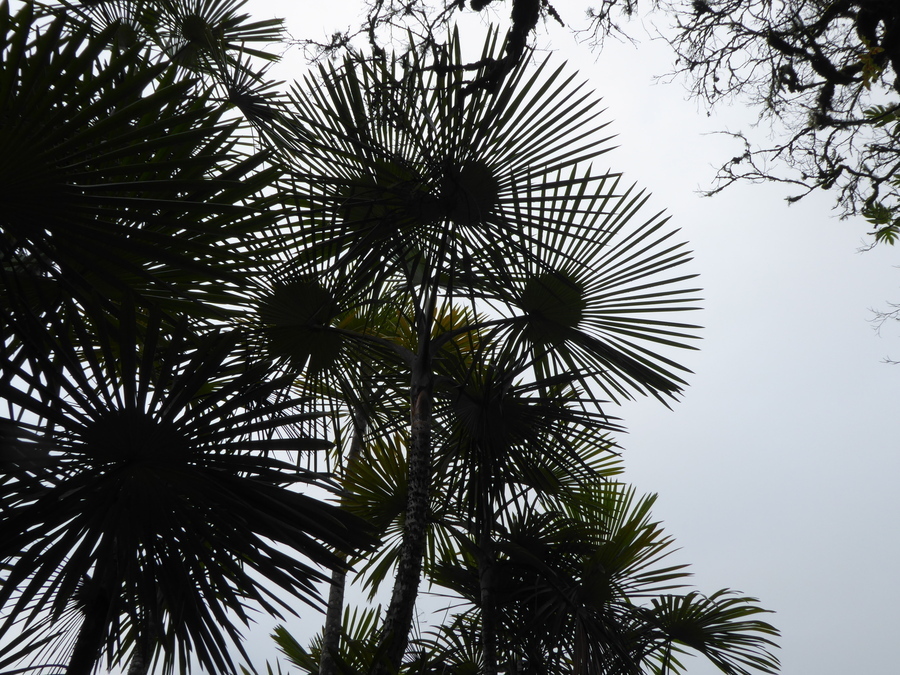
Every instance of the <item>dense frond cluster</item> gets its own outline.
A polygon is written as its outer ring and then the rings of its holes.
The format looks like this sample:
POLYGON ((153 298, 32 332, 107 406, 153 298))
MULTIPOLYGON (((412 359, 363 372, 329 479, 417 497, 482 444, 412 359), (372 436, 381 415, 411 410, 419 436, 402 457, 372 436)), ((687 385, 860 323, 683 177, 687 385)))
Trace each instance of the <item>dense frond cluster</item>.
POLYGON ((382 51, 325 66, 283 96, 264 78, 270 55, 259 46, 281 35, 278 21, 251 21, 240 0, 107 1, 28 3, 16 14, 0 3, 0 179, 0 304, 4 311, 0 357, 0 669, 60 665, 68 675, 88 675, 102 663, 142 674, 152 669, 233 673, 251 666, 241 636, 256 610, 278 618, 302 604, 328 607, 323 634, 308 650, 282 628, 274 637, 290 662, 310 673, 676 673, 681 650, 702 652, 726 673, 775 672, 772 629, 751 597, 678 593, 687 572, 665 561, 672 541, 648 515, 652 500, 615 481, 622 468, 611 405, 639 394, 673 402, 686 384, 673 352, 690 347, 697 327, 678 318, 697 303, 685 245, 660 213, 642 216, 648 197, 595 165, 610 146, 598 99, 565 68, 507 58, 525 48, 490 31, 478 66, 463 64, 461 38, 390 58, 382 51), (451 596, 445 625, 421 628, 413 617, 423 579, 451 596), (389 578, 394 585, 387 608, 350 609, 343 593, 349 577, 374 592, 389 578), (330 580, 327 604, 319 591, 330 580))

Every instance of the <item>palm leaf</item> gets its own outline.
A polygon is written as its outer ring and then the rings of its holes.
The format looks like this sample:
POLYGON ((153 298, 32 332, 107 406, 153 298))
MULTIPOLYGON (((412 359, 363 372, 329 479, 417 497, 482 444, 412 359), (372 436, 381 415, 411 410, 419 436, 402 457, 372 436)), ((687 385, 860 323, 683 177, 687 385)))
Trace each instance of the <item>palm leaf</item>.
MULTIPOLYGON (((342 636, 340 652, 334 655, 338 670, 342 675, 361 675, 376 657, 375 638, 380 612, 380 606, 362 610, 345 608, 342 618, 342 636)), ((290 663, 313 675, 319 672, 322 647, 322 637, 319 633, 312 640, 308 649, 303 647, 293 635, 283 626, 278 626, 272 636, 281 651, 290 663)))
MULTIPOLYGON (((297 470, 292 454, 326 448, 327 444, 283 433, 293 424, 308 419, 303 400, 277 400, 290 380, 269 380, 261 367, 235 370, 234 335, 192 336, 185 325, 164 340, 158 331, 146 331, 143 342, 133 342, 138 314, 126 307, 116 324, 97 329, 107 319, 98 316, 91 331, 52 323, 49 335, 43 326, 33 327, 24 348, 29 356, 0 391, 15 413, 8 424, 25 415, 37 421, 12 438, 15 451, 5 462, 0 523, 1 559, 10 564, 0 592, 4 630, 19 621, 26 628, 63 617, 80 593, 107 598, 108 608, 98 616, 91 601, 86 604, 85 618, 103 621, 102 644, 108 659, 119 658, 118 638, 131 630, 156 636, 166 663, 185 667, 191 650, 205 667, 221 672, 234 672, 227 645, 235 643, 241 653, 239 628, 225 614, 226 609, 246 625, 251 602, 276 615, 290 606, 287 596, 318 602, 315 582, 325 579, 317 567, 342 565, 332 549, 352 550, 367 537, 361 522, 335 507, 298 492, 296 487, 311 484, 328 487, 318 476, 297 470), (285 553, 272 542, 291 548, 310 562, 285 553)), ((160 316, 150 310, 150 324, 161 326, 160 316)))
MULTIPOLYGON (((310 79, 303 90, 297 89, 291 99, 298 126, 295 148, 284 149, 300 180, 311 186, 319 197, 309 215, 316 227, 315 244, 325 256, 341 250, 340 258, 361 260, 362 269, 372 271, 402 264, 408 251, 418 250, 431 274, 452 266, 461 273, 472 272, 474 260, 498 251, 498 241, 513 252, 529 258, 532 241, 523 236, 522 220, 538 228, 552 229, 556 220, 544 216, 540 223, 528 215, 544 197, 524 190, 564 166, 576 165, 585 155, 595 155, 599 140, 590 133, 600 125, 594 121, 597 103, 569 81, 543 66, 527 78, 519 71, 515 97, 512 83, 494 94, 479 89, 466 94, 463 71, 454 67, 453 46, 433 69, 422 63, 353 62, 323 70, 318 81, 310 79), (542 110, 534 106, 553 107, 561 113, 553 124, 536 125, 542 110), (564 144, 573 134, 578 142, 564 144)), ((504 267, 496 264, 491 273, 504 276, 504 267)))
MULTIPOLYGON (((608 148, 603 122, 597 122, 599 100, 560 68, 517 66, 497 89, 469 88, 465 70, 455 60, 455 41, 434 62, 348 62, 323 71, 292 94, 291 109, 297 124, 294 141, 281 148, 300 185, 318 196, 306 212, 308 253, 344 270, 349 264, 368 282, 400 275, 419 287, 422 298, 440 288, 447 299, 477 299, 510 316, 510 338, 531 346, 538 378, 565 372, 594 372, 581 380, 586 389, 592 381, 613 401, 641 392, 663 398, 677 395, 684 383, 676 372, 683 369, 665 352, 688 346, 697 326, 673 320, 674 315, 692 307, 696 290, 683 286, 693 275, 677 272, 691 257, 659 214, 637 220, 647 196, 621 187, 616 174, 594 172, 588 164, 608 148)), ((489 39, 483 57, 488 60, 496 47, 489 39)))
MULTIPOLYGON (((219 303, 225 280, 238 281, 237 269, 249 265, 233 245, 253 229, 272 222, 277 215, 267 211, 259 191, 275 177, 271 169, 260 170, 265 156, 246 153, 234 136, 235 124, 223 122, 190 80, 175 80, 173 71, 149 65, 139 47, 107 52, 112 28, 92 37, 85 29, 73 29, 61 18, 46 24, 36 24, 28 3, 14 17, 5 3, 0 8, 2 68, 0 78, 4 123, 0 136, 3 210, 0 219, 0 256, 5 262, 1 279, 5 296, 14 297, 24 285, 61 285, 64 295, 117 297, 130 287, 159 302, 175 294, 189 308, 206 292, 219 303)), ((37 311, 53 310, 51 300, 38 304, 37 311)))
POLYGON ((657 650, 657 672, 679 672, 684 670, 672 654, 671 649, 682 652, 684 646, 693 649, 709 658, 722 672, 731 675, 750 675, 754 672, 775 673, 779 672, 779 661, 771 651, 778 645, 772 640, 780 634, 774 627, 757 617, 768 612, 758 606, 756 599, 741 596, 725 589, 706 597, 695 592, 682 596, 665 596, 655 599, 647 615, 648 622, 660 629, 668 638, 666 648, 657 650))

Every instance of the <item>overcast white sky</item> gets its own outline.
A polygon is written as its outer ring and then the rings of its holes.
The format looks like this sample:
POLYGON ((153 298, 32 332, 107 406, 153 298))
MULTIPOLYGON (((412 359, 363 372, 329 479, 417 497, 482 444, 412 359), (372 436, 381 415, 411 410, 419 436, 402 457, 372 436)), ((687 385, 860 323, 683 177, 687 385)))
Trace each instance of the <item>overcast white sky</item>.
MULTIPOLYGON (((682 401, 670 411, 650 400, 626 405, 620 413, 631 433, 623 439, 628 479, 643 491, 661 494, 655 513, 680 546, 679 561, 692 563, 698 589, 709 592, 728 586, 759 598, 783 633, 781 657, 787 675, 879 675, 897 672, 896 643, 900 628, 900 581, 898 577, 900 506, 897 402, 900 398, 900 367, 880 363, 885 356, 900 358, 900 324, 886 326, 880 338, 872 331, 870 309, 900 300, 900 251, 886 247, 862 255, 856 251, 865 241, 865 223, 837 221, 825 194, 788 207, 785 190, 771 186, 737 186, 712 199, 699 198, 696 190, 710 184, 716 164, 740 150, 714 130, 745 128, 753 113, 739 106, 710 117, 687 97, 683 83, 655 84, 652 76, 664 73, 672 60, 664 44, 643 39, 637 48, 610 41, 602 52, 592 52, 563 30, 539 39, 580 70, 603 97, 620 147, 602 160, 653 193, 652 205, 669 211, 695 250, 694 269, 701 274, 705 311, 694 316, 705 328, 700 352, 685 354, 684 363, 696 371, 682 401)), ((355 21, 362 6, 357 0, 314 2, 251 0, 248 7, 256 17, 283 16, 293 36, 321 38, 355 21)), ((588 0, 558 0, 553 4, 572 25, 581 21, 588 0)), ((277 77, 291 78, 302 73, 302 55, 291 53, 277 77)), ((711 675, 719 671, 698 658, 689 666, 690 675, 711 675)), ((262 631, 253 640, 254 653, 274 655, 262 631)), ((645 35, 637 21, 630 28, 635 36, 645 35)), ((498 4, 499 19, 508 11, 508 4, 498 4)), ((319 619, 310 615, 308 624, 317 628, 319 619)))

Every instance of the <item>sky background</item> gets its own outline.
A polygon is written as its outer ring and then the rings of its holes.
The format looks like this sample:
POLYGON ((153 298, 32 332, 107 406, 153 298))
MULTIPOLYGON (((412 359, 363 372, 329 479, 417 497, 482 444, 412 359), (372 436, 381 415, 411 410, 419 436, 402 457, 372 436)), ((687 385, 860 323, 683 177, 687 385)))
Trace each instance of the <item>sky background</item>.
MULTIPOLYGON (((680 548, 673 560, 691 563, 697 588, 708 593, 727 586, 758 598, 782 633, 780 656, 786 675, 887 675, 898 672, 895 647, 900 631, 900 579, 898 575, 900 508, 897 402, 900 398, 900 367, 881 363, 886 356, 900 359, 900 324, 887 324, 878 336, 872 327, 872 310, 900 300, 900 251, 886 246, 863 254, 857 250, 867 242, 865 222, 837 220, 829 195, 814 195, 790 207, 783 199, 791 192, 773 185, 737 185, 714 198, 701 198, 697 191, 711 185, 716 165, 741 152, 735 142, 715 131, 748 129, 755 114, 740 103, 711 114, 688 98, 685 82, 656 82, 672 65, 667 45, 653 39, 653 18, 633 21, 627 31, 641 42, 636 46, 609 40, 602 51, 592 50, 566 29, 541 30, 537 43, 577 68, 604 100, 618 148, 600 160, 653 194, 649 207, 668 211, 696 254, 692 269, 700 274, 704 310, 691 318, 705 327, 699 351, 679 355, 694 372, 682 400, 669 411, 652 399, 626 404, 618 411, 630 433, 622 439, 627 477, 640 491, 660 493, 654 513, 680 548)), ((284 17, 293 37, 319 39, 357 22, 363 6, 355 0, 315 2, 251 0, 247 7, 256 18, 284 17)), ((583 0, 557 0, 553 4, 572 28, 585 25, 583 0)), ((305 67, 302 52, 293 49, 273 73, 278 79, 300 77, 305 67)), ((251 653, 274 658, 264 623, 251 635, 251 653)), ((487 12, 462 24, 474 47, 480 47, 487 12)), ((288 623, 298 636, 319 629, 320 618, 312 614, 288 623)), ((719 671, 699 657, 688 662, 690 675, 711 675, 719 671)), ((498 2, 492 18, 502 23, 510 8, 498 2)))

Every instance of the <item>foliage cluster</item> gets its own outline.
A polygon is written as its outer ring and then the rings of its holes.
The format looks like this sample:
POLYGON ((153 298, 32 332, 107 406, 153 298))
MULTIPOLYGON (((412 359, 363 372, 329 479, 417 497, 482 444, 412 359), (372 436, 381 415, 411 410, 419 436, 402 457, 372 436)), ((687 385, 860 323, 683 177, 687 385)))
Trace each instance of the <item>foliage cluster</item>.
POLYGON ((697 328, 678 318, 695 303, 686 248, 661 214, 645 214, 646 195, 594 166, 608 145, 596 97, 562 67, 530 66, 490 32, 479 69, 464 68, 458 34, 423 55, 347 57, 282 93, 266 78, 264 44, 282 39, 280 25, 241 14, 241 0, 111 1, 0 6, 0 302, 3 306, 0 454, 0 666, 88 674, 104 662, 138 675, 153 668, 236 673, 235 653, 250 667, 240 633, 258 610, 278 617, 302 603, 327 607, 323 637, 307 649, 281 628, 275 639, 296 667, 321 673, 662 673, 683 671, 682 653, 700 652, 726 673, 775 672, 774 636, 755 600, 722 590, 708 596, 682 591, 687 571, 666 561, 672 543, 649 514, 653 500, 616 481, 620 467, 611 404, 639 394, 674 401, 685 382, 671 351, 689 346, 697 328), (419 631, 415 611, 423 578, 451 596, 447 622, 419 631), (349 609, 343 590, 349 575, 373 589, 394 576, 387 610, 349 609), (318 593, 330 581, 327 603, 318 593))

